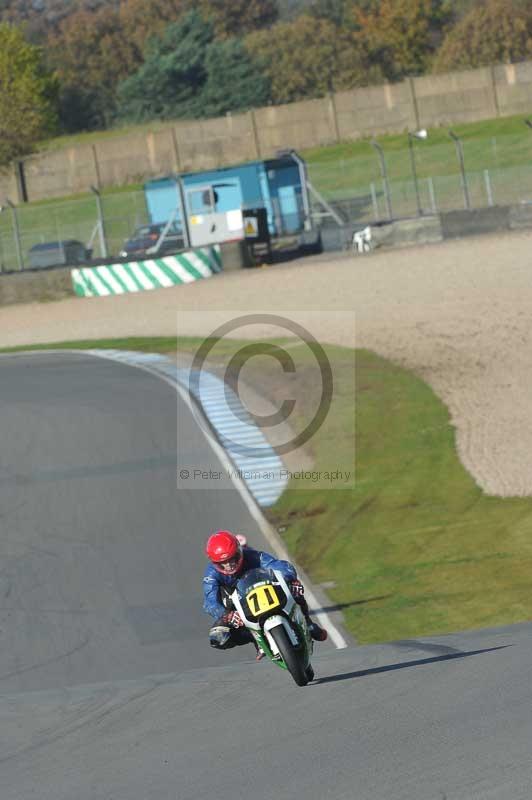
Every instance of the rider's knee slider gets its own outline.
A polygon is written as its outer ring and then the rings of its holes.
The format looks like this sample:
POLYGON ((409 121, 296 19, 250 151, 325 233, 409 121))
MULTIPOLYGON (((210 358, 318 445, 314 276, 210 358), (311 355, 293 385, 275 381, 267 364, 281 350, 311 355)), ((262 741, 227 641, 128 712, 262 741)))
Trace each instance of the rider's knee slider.
POLYGON ((229 644, 231 636, 231 631, 230 627, 226 625, 216 624, 210 629, 209 636, 210 646, 219 649, 225 649, 229 644))

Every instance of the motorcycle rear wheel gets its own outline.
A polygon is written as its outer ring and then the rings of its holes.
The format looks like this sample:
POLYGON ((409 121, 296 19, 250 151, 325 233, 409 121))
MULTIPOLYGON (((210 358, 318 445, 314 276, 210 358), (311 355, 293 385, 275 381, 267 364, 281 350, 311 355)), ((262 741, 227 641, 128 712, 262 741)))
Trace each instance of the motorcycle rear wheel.
POLYGON ((285 664, 295 683, 299 686, 306 686, 309 680, 306 670, 302 662, 299 654, 295 649, 284 627, 280 625, 271 630, 270 633, 274 639, 285 664))

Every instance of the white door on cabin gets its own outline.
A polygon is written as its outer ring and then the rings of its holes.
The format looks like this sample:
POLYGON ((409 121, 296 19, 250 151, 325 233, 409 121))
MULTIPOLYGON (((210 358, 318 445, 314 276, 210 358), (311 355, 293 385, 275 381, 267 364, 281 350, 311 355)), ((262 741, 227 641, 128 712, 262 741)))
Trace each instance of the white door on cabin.
POLYGON ((242 211, 240 207, 227 210, 220 210, 226 204, 220 203, 220 194, 222 187, 214 185, 196 185, 185 190, 185 194, 190 240, 191 246, 201 246, 225 242, 244 238, 242 211))

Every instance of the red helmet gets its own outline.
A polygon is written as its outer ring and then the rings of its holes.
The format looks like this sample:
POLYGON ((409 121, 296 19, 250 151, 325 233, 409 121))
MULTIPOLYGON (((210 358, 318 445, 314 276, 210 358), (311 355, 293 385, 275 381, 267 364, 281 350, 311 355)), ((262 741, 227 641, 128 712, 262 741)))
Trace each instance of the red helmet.
POLYGON ((205 547, 205 553, 212 563, 216 570, 225 575, 234 575, 238 573, 242 566, 244 556, 242 546, 238 538, 232 533, 228 531, 218 531, 210 536, 205 547))

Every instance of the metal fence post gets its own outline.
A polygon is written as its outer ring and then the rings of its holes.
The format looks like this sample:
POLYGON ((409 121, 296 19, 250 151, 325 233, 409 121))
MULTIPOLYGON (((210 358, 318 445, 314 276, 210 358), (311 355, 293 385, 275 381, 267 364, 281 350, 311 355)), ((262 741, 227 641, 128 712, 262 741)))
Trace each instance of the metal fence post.
POLYGON ((66 264, 66 256, 65 252, 64 243, 62 239, 58 218, 57 212, 55 209, 53 216, 54 216, 55 228, 57 244, 59 245, 63 261, 61 262, 66 264))
POLYGON ((413 179, 416 201, 417 215, 422 216, 423 212, 422 210, 419 189, 417 173, 415 162, 413 143, 414 136, 409 131, 408 136, 408 140, 412 175, 413 179))
POLYGON ((432 210, 433 214, 437 214, 438 209, 437 208, 435 192, 434 185, 432 177, 428 177, 427 180, 428 187, 432 210))
POLYGON ((5 201, 11 210, 13 231, 18 265, 19 270, 24 270, 24 266, 20 238, 20 232, 16 207, 7 197, 5 201))
POLYGON ((175 178, 179 194, 181 214, 181 218, 183 230, 184 242, 185 247, 188 248, 191 246, 191 240, 187 208, 184 188, 183 179, 180 175, 176 175, 175 178))
POLYGON ((101 254, 102 258, 107 258, 108 256, 107 244, 106 240, 104 219, 100 193, 96 187, 91 186, 91 191, 95 194, 99 226, 99 234, 101 254))
POLYGON ((471 205, 464 160, 462 143, 458 136, 453 131, 449 130, 448 133, 455 143, 458 158, 460 167, 462 187, 463 188, 465 208, 470 211, 471 205))
POLYGON ((494 203, 492 189, 490 175, 489 170, 485 168, 484 173, 484 178, 487 195, 488 201, 488 205, 493 207, 494 203))
POLYGON ((391 221, 393 219, 392 212, 392 208, 389 183, 385 159, 383 151, 381 147, 374 138, 370 142, 370 143, 378 153, 383 184, 385 192, 386 204, 388 217, 391 221))
POLYGON ((297 165, 299 171, 301 190, 301 195, 303 203, 304 218, 303 222, 304 230, 312 230, 312 222, 310 206, 310 201, 308 191, 308 180, 306 164, 301 158, 295 150, 291 150, 290 155, 297 165))
POLYGON ((376 191, 375 184, 371 181, 370 188, 375 220, 378 221, 380 216, 376 191))

